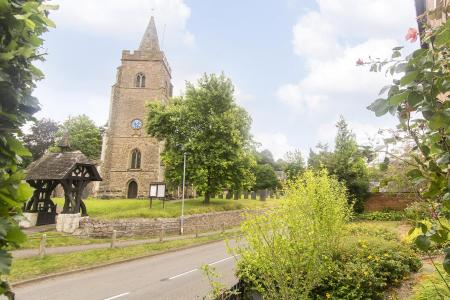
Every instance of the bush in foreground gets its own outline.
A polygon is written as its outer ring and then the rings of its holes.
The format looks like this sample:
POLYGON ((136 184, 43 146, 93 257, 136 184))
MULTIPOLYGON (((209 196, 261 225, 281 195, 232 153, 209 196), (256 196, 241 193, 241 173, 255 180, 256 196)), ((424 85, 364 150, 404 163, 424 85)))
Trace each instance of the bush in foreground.
MULTIPOLYGON (((363 223, 346 224, 350 214, 350 209, 347 204, 345 188, 338 182, 324 171, 317 172, 307 171, 302 176, 288 186, 284 203, 267 214, 252 218, 245 222, 242 229, 248 245, 235 251, 242 256, 238 263, 237 275, 247 294, 255 292, 261 294, 264 299, 382 299, 387 288, 397 285, 406 277, 420 268, 420 261, 409 247, 400 243, 395 232, 363 223)), ((248 296, 244 294, 242 299, 248 296)))
POLYGON ((288 184, 285 199, 280 206, 275 208, 266 214, 250 218, 241 227, 248 245, 235 250, 241 257, 238 266, 238 276, 247 285, 262 294, 265 299, 302 299, 307 298, 311 291, 329 271, 333 264, 333 258, 340 242, 345 224, 349 218, 351 210, 347 203, 347 195, 345 187, 334 178, 329 176, 325 170, 316 172, 308 170, 298 178, 288 184))

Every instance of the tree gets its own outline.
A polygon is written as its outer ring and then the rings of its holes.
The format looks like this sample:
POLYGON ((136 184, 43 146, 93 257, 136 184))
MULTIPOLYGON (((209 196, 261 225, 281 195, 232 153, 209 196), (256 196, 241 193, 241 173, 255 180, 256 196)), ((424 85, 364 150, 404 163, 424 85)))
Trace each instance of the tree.
POLYGON ((254 190, 270 189, 274 189, 278 187, 279 183, 275 172, 273 168, 270 164, 257 164, 254 168, 255 181, 254 190))
POLYGON ((0 264, 0 294, 4 294, 10 299, 15 298, 4 275, 9 273, 11 262, 11 255, 6 250, 16 246, 24 240, 24 235, 18 227, 18 219, 21 213, 22 203, 32 195, 32 189, 22 181, 24 177, 23 171, 18 167, 24 157, 28 157, 32 154, 24 147, 18 137, 22 135, 21 128, 26 122, 33 120, 32 115, 39 110, 39 104, 37 99, 31 95, 35 86, 36 81, 43 78, 43 73, 32 64, 36 60, 43 60, 43 55, 40 51, 43 41, 40 37, 53 23, 47 18, 49 10, 52 6, 42 4, 43 1, 36 1, 9 0, 0 2, 0 97, 1 101, 0 130, 0 264))
POLYGON ((254 179, 251 169, 255 163, 250 150, 251 142, 250 130, 251 120, 246 111, 235 104, 233 93, 234 89, 232 82, 222 74, 218 76, 214 74, 205 75, 198 80, 197 86, 187 82, 185 95, 171 100, 168 105, 153 103, 149 105, 148 122, 148 134, 165 141, 165 148, 162 154, 162 160, 165 166, 166 179, 173 185, 180 184, 183 166, 183 153, 187 153, 188 160, 187 179, 190 183, 194 184, 199 191, 204 193, 205 203, 209 203, 211 196, 224 188, 236 190, 246 189, 253 185, 254 179))
POLYGON ((292 180, 301 174, 305 169, 305 163, 302 154, 300 150, 293 150, 295 151, 290 151, 286 153, 286 160, 285 171, 286 175, 289 180, 292 180))
POLYGON ((58 123, 50 119, 44 119, 38 120, 32 125, 30 133, 24 135, 23 140, 25 145, 32 155, 32 160, 36 160, 42 156, 48 148, 55 144, 56 134, 58 130, 58 123))
MULTIPOLYGON (((386 97, 375 100, 368 108, 378 116, 382 116, 389 112, 398 117, 398 127, 404 134, 401 138, 402 142, 412 143, 414 146, 409 153, 411 160, 410 164, 413 168, 407 174, 410 180, 417 186, 426 186, 417 190, 417 195, 423 202, 428 204, 433 216, 430 220, 416 222, 417 230, 421 233, 415 240, 417 247, 428 253, 432 242, 445 247, 444 251, 445 255, 443 266, 446 272, 450 274, 450 247, 448 246, 450 230, 448 225, 450 221, 450 173, 449 169, 450 159, 450 69, 448 64, 450 59, 450 20, 446 20, 440 27, 430 28, 424 23, 425 29, 421 35, 422 48, 417 50, 403 59, 400 52, 403 47, 394 47, 391 59, 369 61, 372 71, 378 71, 386 66, 391 74, 400 74, 400 79, 394 79, 391 85, 382 88, 380 95, 387 93, 386 97)), ((449 12, 437 11, 443 9, 448 9, 448 5, 438 7, 422 16, 422 20, 432 20, 437 18, 442 22, 442 16, 447 16, 449 12)), ((410 29, 407 37, 418 38, 416 29, 410 29)), ((442 279, 450 290, 450 286, 441 274, 442 279)))
POLYGON ((70 148, 73 150, 79 150, 84 154, 91 159, 100 159, 102 140, 100 128, 96 126, 94 122, 86 115, 81 115, 72 118, 68 118, 61 126, 57 134, 58 140, 62 138, 66 133, 69 138, 70 148))
POLYGON ((338 131, 335 140, 335 148, 333 152, 329 151, 326 145, 318 144, 320 152, 314 153, 311 149, 308 163, 310 168, 319 169, 325 166, 331 175, 335 175, 339 181, 344 182, 349 192, 349 200, 353 203, 353 207, 356 212, 363 212, 363 204, 368 195, 369 181, 369 176, 363 153, 359 149, 354 135, 349 128, 342 115, 336 125, 338 131))

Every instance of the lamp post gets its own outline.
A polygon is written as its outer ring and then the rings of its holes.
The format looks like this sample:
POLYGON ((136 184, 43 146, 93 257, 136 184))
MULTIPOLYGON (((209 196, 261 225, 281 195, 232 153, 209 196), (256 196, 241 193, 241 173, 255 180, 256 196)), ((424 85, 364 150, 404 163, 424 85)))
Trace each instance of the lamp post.
POLYGON ((185 190, 185 182, 186 164, 186 152, 184 152, 183 155, 183 170, 182 189, 182 200, 181 215, 181 219, 180 217, 181 225, 180 230, 181 235, 183 235, 184 229, 184 208, 185 190))

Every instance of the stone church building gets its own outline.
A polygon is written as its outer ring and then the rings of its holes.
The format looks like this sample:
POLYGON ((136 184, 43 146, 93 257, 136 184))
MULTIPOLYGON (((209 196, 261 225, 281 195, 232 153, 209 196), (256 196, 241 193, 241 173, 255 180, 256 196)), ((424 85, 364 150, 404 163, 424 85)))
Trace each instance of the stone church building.
POLYGON ((164 145, 146 134, 146 122, 147 114, 146 103, 157 101, 163 103, 167 103, 172 94, 171 70, 163 52, 160 48, 154 19, 152 16, 138 49, 133 52, 126 50, 122 51, 121 65, 117 69, 116 83, 112 87, 108 125, 103 137, 100 171, 103 181, 96 187, 96 196, 107 198, 133 198, 148 197, 150 183, 163 181, 164 171, 159 157, 164 145))

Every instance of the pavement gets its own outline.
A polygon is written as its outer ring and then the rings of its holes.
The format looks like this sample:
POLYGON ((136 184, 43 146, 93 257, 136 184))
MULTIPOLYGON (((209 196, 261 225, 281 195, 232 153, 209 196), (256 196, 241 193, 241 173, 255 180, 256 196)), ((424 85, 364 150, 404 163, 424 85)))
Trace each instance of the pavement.
POLYGON ((234 272, 236 258, 227 253, 225 242, 222 241, 162 254, 129 262, 104 267, 92 270, 70 274, 27 284, 14 288, 16 295, 16 300, 77 300, 81 299, 88 300, 111 300, 116 299, 120 300, 143 299, 167 300, 188 299, 204 299, 210 289, 206 276, 198 269, 205 264, 210 264, 221 277, 216 280, 229 287, 236 283, 234 272))

